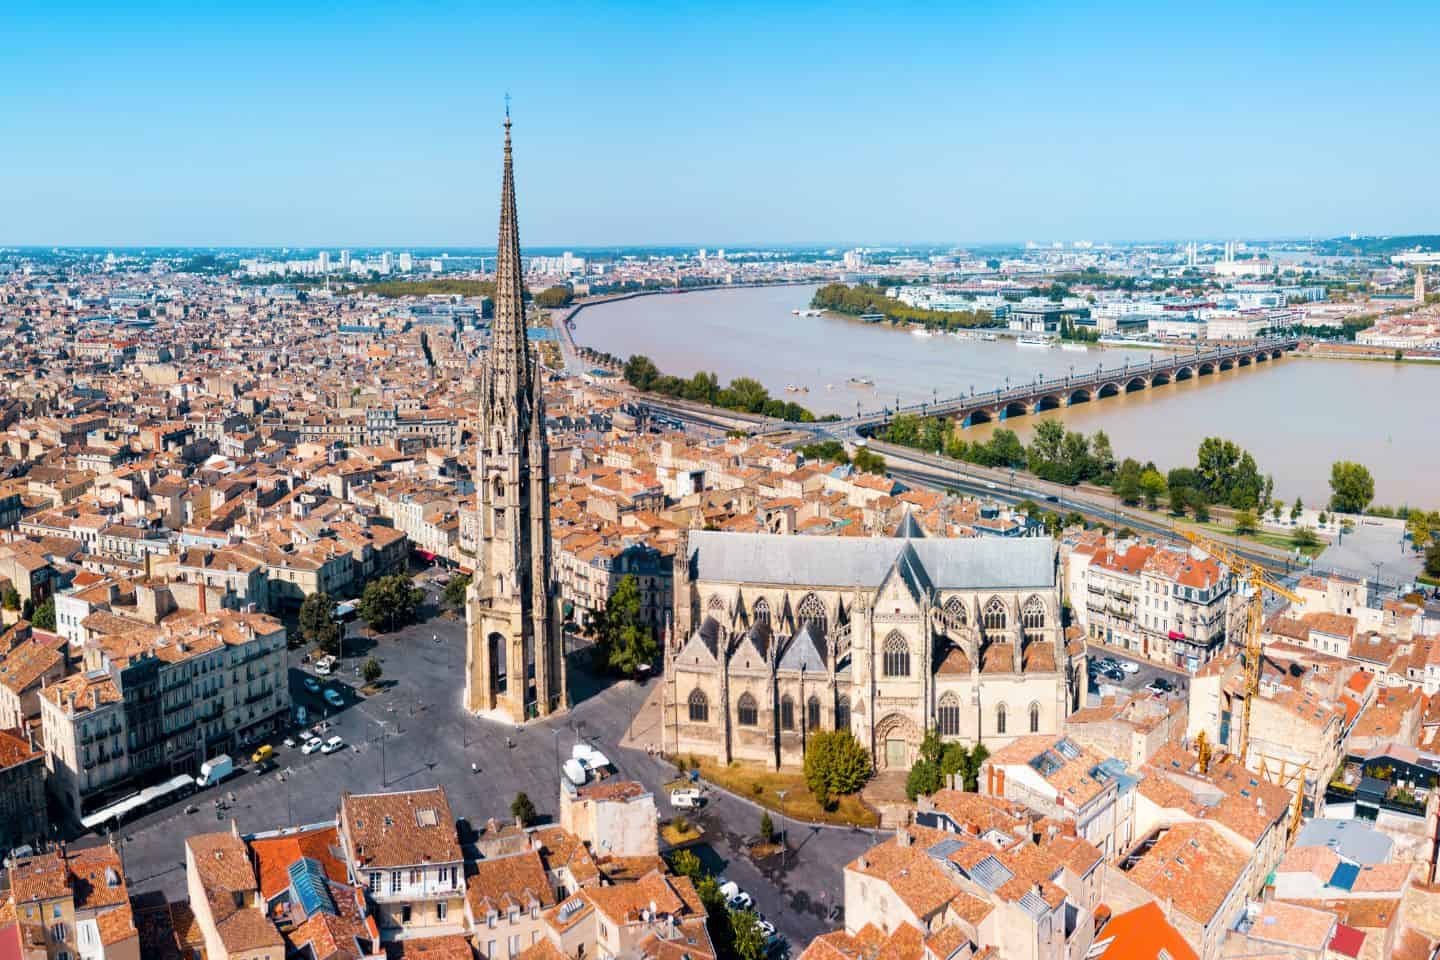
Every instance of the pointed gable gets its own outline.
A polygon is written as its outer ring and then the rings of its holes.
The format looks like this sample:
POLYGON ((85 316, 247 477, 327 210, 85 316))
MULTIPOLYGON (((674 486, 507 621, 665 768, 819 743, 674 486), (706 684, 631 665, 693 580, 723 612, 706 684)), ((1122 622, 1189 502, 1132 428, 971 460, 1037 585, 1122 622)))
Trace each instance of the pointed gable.
POLYGON ((794 635, 781 657, 777 668, 782 671, 824 672, 826 668, 826 660, 820 645, 811 633, 809 623, 801 626, 800 631, 794 635))

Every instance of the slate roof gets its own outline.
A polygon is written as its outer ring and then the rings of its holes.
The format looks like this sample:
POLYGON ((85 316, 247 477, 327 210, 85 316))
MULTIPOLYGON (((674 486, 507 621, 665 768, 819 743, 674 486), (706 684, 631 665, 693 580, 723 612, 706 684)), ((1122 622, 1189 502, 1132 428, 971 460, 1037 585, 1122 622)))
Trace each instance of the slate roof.
POLYGON ((779 662, 777 669, 787 671, 824 671, 826 666, 824 654, 810 631, 809 624, 805 622, 791 640, 779 662))
POLYGON ((907 547, 926 576, 938 589, 993 589, 1011 587, 1048 587, 1054 583, 1054 542, 1048 538, 1020 538, 912 539, 885 537, 815 537, 699 530, 689 533, 692 575, 698 580, 844 587, 849 586, 879 587, 907 547))

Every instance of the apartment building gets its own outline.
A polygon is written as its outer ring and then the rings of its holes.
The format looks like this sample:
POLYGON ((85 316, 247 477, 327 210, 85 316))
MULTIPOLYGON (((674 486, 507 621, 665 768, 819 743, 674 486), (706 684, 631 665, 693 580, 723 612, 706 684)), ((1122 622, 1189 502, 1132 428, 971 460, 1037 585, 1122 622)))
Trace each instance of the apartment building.
POLYGON ((45 774, 44 751, 37 746, 28 730, 0 729, 0 853, 28 844, 37 849, 49 839, 45 774))
POLYGON ((376 794, 343 794, 337 820, 341 848, 352 882, 365 888, 377 922, 383 930, 415 931, 430 928, 437 932, 464 924, 465 883, 463 855, 457 838, 455 820, 442 787, 424 790, 376 794))
POLYGON ((108 615, 128 632, 100 635, 85 651, 82 672, 43 689, 41 699, 41 720, 52 790, 76 819, 89 816, 120 795, 182 773, 194 774, 205 759, 223 753, 240 753, 242 746, 281 729, 289 717, 290 697, 285 661, 286 631, 282 623, 270 616, 225 610, 212 614, 202 611, 172 614, 156 625, 108 615))
POLYGON ((56 851, 20 860, 9 873, 10 888, 7 906, 14 923, 0 932, 0 954, 25 960, 141 960, 140 940, 133 916, 120 853, 110 846, 99 846, 80 851, 56 851))

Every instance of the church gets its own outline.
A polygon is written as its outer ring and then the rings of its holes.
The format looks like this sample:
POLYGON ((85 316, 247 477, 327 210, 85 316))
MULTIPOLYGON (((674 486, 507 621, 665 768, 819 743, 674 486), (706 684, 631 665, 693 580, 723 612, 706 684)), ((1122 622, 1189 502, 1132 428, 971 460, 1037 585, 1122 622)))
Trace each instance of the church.
POLYGON ((915 761, 922 738, 933 728, 947 741, 983 742, 991 751, 1023 735, 1058 733, 1079 692, 1064 641, 1055 545, 1049 538, 927 538, 908 515, 892 537, 830 537, 691 531, 676 554, 674 629, 665 646, 665 750, 673 753, 794 768, 802 764, 806 739, 815 730, 848 729, 871 751, 877 770, 905 770, 915 761))
POLYGON ((475 480, 479 521, 477 569, 467 595, 467 646, 464 703, 468 711, 496 716, 517 723, 566 709, 566 682, 553 570, 549 519, 548 450, 540 363, 528 345, 523 298, 524 291, 514 184, 510 116, 506 110, 501 207, 496 263, 494 316, 489 344, 479 371, 479 415, 476 430, 475 480))

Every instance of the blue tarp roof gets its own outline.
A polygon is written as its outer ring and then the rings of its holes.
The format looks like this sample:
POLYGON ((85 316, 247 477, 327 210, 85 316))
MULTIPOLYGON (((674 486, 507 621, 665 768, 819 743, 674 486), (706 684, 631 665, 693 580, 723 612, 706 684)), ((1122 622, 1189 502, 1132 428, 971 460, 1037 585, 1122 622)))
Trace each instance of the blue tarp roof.
POLYGON ((1335 869, 1328 881, 1329 886, 1348 891, 1352 889, 1360 871, 1358 866, 1354 864, 1341 862, 1335 869))

